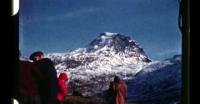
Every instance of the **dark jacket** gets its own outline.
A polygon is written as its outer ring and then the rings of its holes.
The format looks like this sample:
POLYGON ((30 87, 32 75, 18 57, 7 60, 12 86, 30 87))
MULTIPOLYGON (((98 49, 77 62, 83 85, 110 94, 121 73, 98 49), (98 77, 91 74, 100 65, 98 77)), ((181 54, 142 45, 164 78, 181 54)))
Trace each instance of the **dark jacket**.
POLYGON ((41 77, 41 73, 40 73, 39 69, 36 69, 38 68, 34 66, 34 64, 28 61, 24 61, 20 60, 19 67, 19 94, 23 96, 34 96, 38 95, 38 90, 39 82, 41 77))
POLYGON ((43 100, 45 104, 49 104, 49 102, 51 102, 50 104, 56 104, 56 100, 59 86, 58 88, 58 86, 57 73, 53 63, 50 59, 46 58, 35 62, 36 66, 38 66, 38 67, 40 70, 42 74, 44 79, 41 82, 40 90, 41 100, 43 100))

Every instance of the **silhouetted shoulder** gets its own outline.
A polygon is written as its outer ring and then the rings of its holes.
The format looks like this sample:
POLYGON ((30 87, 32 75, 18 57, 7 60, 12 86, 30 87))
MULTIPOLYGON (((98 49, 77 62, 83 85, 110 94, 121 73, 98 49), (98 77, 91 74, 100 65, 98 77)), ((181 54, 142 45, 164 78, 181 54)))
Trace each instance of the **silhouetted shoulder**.
POLYGON ((23 60, 20 60, 20 68, 26 68, 24 69, 28 68, 29 68, 29 69, 34 67, 34 64, 31 62, 23 60))
POLYGON ((32 62, 23 60, 20 60, 20 63, 23 64, 34 64, 32 62))
POLYGON ((45 58, 40 60, 39 60, 35 63, 42 63, 42 64, 54 66, 53 60, 52 62, 51 59, 47 58, 45 58))

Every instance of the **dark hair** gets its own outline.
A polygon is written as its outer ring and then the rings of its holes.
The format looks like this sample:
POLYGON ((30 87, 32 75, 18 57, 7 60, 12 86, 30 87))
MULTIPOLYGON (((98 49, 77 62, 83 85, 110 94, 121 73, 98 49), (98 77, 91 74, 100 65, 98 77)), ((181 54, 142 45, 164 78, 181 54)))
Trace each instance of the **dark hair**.
POLYGON ((121 79, 117 76, 114 77, 114 82, 119 82, 120 80, 121 79))
POLYGON ((37 51, 33 53, 32 53, 29 58, 29 59, 34 61, 36 56, 39 56, 44 55, 42 51, 37 51))

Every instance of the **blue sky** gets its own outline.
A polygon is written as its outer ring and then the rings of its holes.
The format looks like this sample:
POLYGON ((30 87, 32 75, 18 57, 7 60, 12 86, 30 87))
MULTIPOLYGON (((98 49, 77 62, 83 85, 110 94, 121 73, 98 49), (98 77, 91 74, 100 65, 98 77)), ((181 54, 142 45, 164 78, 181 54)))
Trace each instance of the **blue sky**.
POLYGON ((181 54, 181 36, 180 32, 178 28, 178 6, 179 8, 178 0, 20 0, 20 30, 19 47, 23 56, 29 56, 33 52, 39 50, 46 52, 44 53, 61 52, 67 52, 74 49, 86 46, 102 32, 112 32, 124 34, 131 37, 139 43, 146 53, 151 59, 160 60, 173 56, 175 54, 181 54))

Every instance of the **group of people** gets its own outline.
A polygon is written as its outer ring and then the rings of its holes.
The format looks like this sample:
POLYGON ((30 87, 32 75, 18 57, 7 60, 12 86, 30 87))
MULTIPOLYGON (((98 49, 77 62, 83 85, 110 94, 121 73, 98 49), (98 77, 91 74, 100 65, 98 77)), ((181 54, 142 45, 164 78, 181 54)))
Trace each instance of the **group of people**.
POLYGON ((19 60, 19 66, 18 75, 17 79, 15 79, 18 83, 16 89, 14 90, 17 90, 15 96, 16 94, 15 98, 18 100, 19 104, 61 104, 64 96, 67 94, 68 90, 68 88, 66 84, 65 84, 68 79, 68 77, 66 73, 61 73, 57 79, 57 73, 53 62, 49 59, 44 57, 44 56, 43 52, 39 51, 32 53, 29 58, 33 61, 21 60, 19 60))
MULTIPOLYGON (((66 73, 61 73, 57 78, 57 73, 53 63, 49 58, 45 58, 43 52, 39 51, 36 52, 32 53, 29 58, 33 61, 32 62, 25 60, 20 60, 19 63, 18 77, 15 80, 19 83, 15 86, 17 86, 15 90, 17 90, 15 98, 18 100, 19 104, 62 104, 63 98, 67 95, 68 91, 68 86, 67 88, 66 82, 68 81, 68 77, 66 73)), ((126 103, 127 93, 127 86, 124 81, 123 81, 117 76, 115 76, 113 82, 111 82, 106 96, 106 100, 108 104, 124 104, 126 103)))

